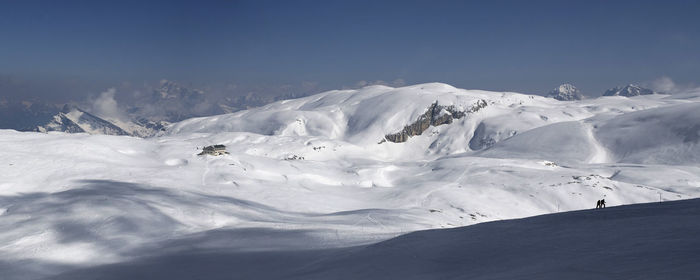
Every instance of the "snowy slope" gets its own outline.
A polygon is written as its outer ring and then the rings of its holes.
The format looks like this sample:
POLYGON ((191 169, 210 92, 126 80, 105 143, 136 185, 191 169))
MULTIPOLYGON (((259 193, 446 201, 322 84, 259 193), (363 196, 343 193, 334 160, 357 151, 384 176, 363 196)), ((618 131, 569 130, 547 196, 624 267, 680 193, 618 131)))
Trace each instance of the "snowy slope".
MULTIPOLYGON (((249 236, 239 232, 215 233, 207 235, 206 241, 195 236, 185 242, 201 246, 186 250, 163 252, 135 261, 69 272, 52 279, 149 279, 155 276, 166 279, 376 279, 654 279, 692 279, 700 273, 700 241, 697 237, 700 232, 700 199, 682 201, 644 204, 603 209, 561 213, 516 220, 497 221, 459 228, 415 232, 369 246, 336 249, 316 250, 297 248, 257 252, 243 251, 227 245, 226 235, 242 237, 249 236), (213 241, 224 246, 214 247, 203 243, 213 241)), ((300 239, 304 234, 292 232, 267 232, 259 230, 253 233, 300 239)))
MULTIPOLYGON (((544 124, 543 118, 536 112, 525 111, 519 112, 519 116, 510 116, 515 108, 525 108, 530 104, 540 104, 545 108, 556 102, 542 97, 516 94, 457 89, 446 84, 432 83, 399 88, 393 88, 382 86, 373 86, 358 90, 333 91, 299 99, 274 103, 263 107, 222 116, 190 119, 179 123, 168 129, 167 135, 180 135, 190 133, 245 132, 273 136, 289 136, 338 141, 364 149, 372 149, 374 154, 388 158, 413 158, 417 155, 442 155, 469 151, 468 144, 474 131, 480 120, 492 118, 515 120, 527 129, 544 124), (420 136, 400 145, 377 145, 388 134, 396 133, 417 120, 435 102, 442 106, 453 106, 457 111, 467 112, 483 101, 488 102, 486 107, 455 121, 449 125, 431 127, 420 136)), ((574 109, 572 113, 578 115, 565 115, 555 112, 550 116, 553 121, 564 119, 570 120, 586 116, 586 112, 574 109)), ((507 123, 503 121, 494 121, 500 124, 507 123)))
POLYGON ((607 149, 611 151, 615 161, 638 163, 663 164, 700 164, 700 103, 691 103, 646 110, 622 115, 601 123, 596 131, 596 136, 607 149))
POLYGON ((508 158, 525 158, 549 160, 551 161, 571 163, 576 162, 587 162, 593 155, 595 148, 591 138, 587 133, 588 127, 582 123, 577 121, 557 123, 532 129, 520 134, 500 143, 494 147, 476 154, 487 157, 508 158))
MULTIPOLYGON (((629 98, 617 96, 568 102, 521 94, 458 89, 445 84, 435 83, 397 88, 373 86, 355 90, 332 91, 298 99, 281 101, 258 108, 225 115, 190 119, 169 126, 161 136, 145 139, 126 136, 0 131, 0 267, 12 268, 9 279, 24 279, 55 274, 72 268, 127 261, 150 254, 150 248, 185 238, 205 239, 212 231, 224 235, 229 232, 251 235, 255 242, 231 241, 241 250, 264 250, 285 247, 325 249, 371 243, 416 230, 455 227, 490 221, 589 208, 602 197, 611 205, 700 197, 700 168, 697 151, 697 94, 692 92, 672 96, 655 94, 629 98), (443 108, 435 116, 442 118, 452 117, 452 122, 422 127, 420 121, 429 108, 443 108), (408 127, 426 128, 402 143, 387 141, 386 135, 399 132, 408 127), (229 156, 196 156, 204 145, 226 144, 229 156), (284 239, 290 231, 306 241, 284 239)), ((173 249, 193 246, 185 241, 173 249)))

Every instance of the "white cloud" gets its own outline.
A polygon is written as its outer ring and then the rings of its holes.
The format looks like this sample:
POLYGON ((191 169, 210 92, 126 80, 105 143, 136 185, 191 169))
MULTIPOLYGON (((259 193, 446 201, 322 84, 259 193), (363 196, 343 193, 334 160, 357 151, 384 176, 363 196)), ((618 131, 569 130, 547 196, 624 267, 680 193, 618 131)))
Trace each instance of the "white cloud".
POLYGON ((92 112, 99 116, 110 119, 122 120, 126 120, 124 113, 119 109, 117 101, 113 98, 116 93, 116 88, 110 88, 106 91, 101 93, 99 97, 95 99, 92 105, 92 112))
POLYGON ((362 80, 355 83, 353 87, 351 88, 361 88, 367 86, 377 85, 381 85, 395 87, 400 87, 405 85, 406 83, 404 79, 398 78, 390 82, 387 82, 383 80, 369 81, 362 80))
POLYGON ((700 91, 700 88, 693 84, 679 84, 673 81, 670 77, 666 76, 661 77, 649 82, 643 83, 643 85, 650 88, 655 91, 662 93, 673 94, 681 93, 694 92, 700 91))
POLYGON ((319 86, 319 82, 305 81, 301 83, 300 89, 304 92, 316 91, 318 88, 319 86))
POLYGON ((366 81, 363 80, 356 82, 355 85, 356 88, 360 88, 368 85, 369 83, 366 81))
POLYGON ((666 93, 672 93, 678 90, 677 86, 671 78, 666 76, 664 76, 652 81, 649 85, 652 90, 659 92, 666 93))
POLYGON ((398 87, 404 86, 406 84, 405 80, 401 78, 396 78, 398 79, 395 79, 392 83, 393 86, 398 87))

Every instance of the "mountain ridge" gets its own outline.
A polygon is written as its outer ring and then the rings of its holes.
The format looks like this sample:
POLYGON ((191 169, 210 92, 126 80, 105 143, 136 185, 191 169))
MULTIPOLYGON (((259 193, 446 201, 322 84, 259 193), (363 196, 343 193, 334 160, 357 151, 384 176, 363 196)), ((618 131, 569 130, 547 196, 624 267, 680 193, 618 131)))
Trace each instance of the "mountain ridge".
POLYGON ((615 87, 608 90, 602 96, 617 96, 632 97, 642 95, 646 95, 657 94, 656 92, 650 89, 644 88, 638 85, 634 84, 627 84, 629 85, 615 87))

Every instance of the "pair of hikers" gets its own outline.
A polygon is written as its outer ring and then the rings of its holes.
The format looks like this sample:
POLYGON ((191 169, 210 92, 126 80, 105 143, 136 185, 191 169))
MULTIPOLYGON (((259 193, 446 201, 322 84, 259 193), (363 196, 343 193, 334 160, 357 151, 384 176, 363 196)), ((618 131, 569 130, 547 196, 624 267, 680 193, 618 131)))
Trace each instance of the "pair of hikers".
POLYGON ((599 208, 605 208, 605 201, 603 198, 602 200, 598 200, 596 205, 596 209, 599 208))

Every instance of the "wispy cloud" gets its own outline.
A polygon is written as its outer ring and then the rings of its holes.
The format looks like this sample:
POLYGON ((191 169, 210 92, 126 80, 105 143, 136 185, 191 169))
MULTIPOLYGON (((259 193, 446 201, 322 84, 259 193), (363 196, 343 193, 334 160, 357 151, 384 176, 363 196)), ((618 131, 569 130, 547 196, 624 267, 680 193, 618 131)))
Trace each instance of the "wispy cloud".
POLYGON ((110 88, 100 94, 92 103, 92 112, 99 116, 110 119, 123 120, 127 120, 126 114, 120 110, 117 102, 114 97, 116 93, 116 88, 110 88))
POLYGON ((390 81, 379 80, 371 81, 362 80, 358 81, 352 86, 348 87, 343 87, 346 88, 361 88, 367 86, 377 85, 381 85, 395 87, 400 87, 405 85, 406 84, 405 80, 401 78, 397 78, 396 80, 390 81))
POLYGON ((673 79, 667 76, 662 76, 662 77, 643 83, 643 85, 652 89, 653 90, 658 92, 672 94, 700 90, 700 88, 693 84, 685 84, 687 85, 678 84, 672 80, 673 79))

